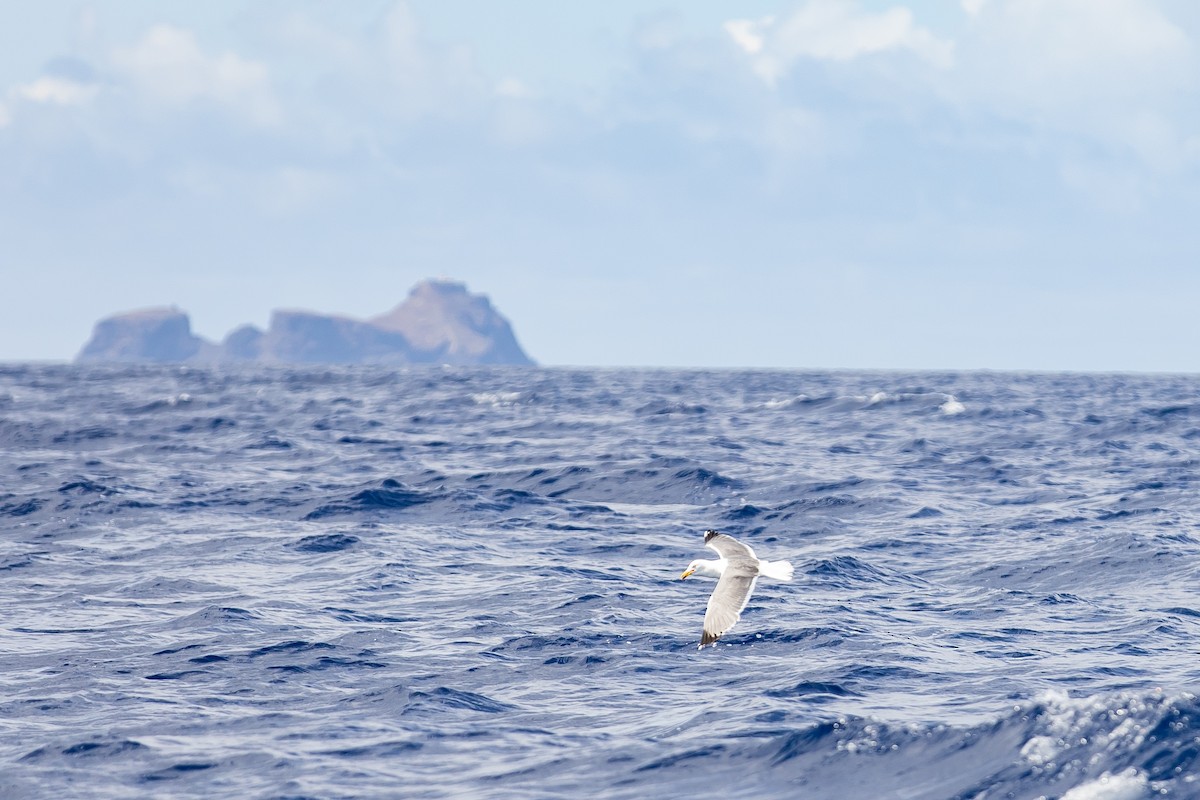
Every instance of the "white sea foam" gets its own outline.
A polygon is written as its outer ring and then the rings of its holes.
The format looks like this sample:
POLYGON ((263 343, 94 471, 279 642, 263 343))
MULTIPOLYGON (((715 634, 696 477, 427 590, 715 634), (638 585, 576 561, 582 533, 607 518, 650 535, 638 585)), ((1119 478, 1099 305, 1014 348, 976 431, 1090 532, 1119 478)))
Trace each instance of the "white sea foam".
POLYGON ((1025 743, 1020 752, 1022 756, 1031 764, 1035 766, 1041 766, 1052 762, 1060 750, 1056 742, 1061 741, 1049 736, 1035 736, 1025 743))
POLYGON ((1123 772, 1115 775, 1105 772, 1098 779, 1076 786, 1063 794, 1061 800, 1139 800, 1147 796, 1149 788, 1146 777, 1131 767, 1123 772))
POLYGON ((950 394, 945 395, 945 402, 940 406, 940 410, 945 414, 950 415, 955 415, 965 412, 966 408, 954 395, 950 394))
POLYGON ((519 401, 522 396, 522 392, 483 392, 471 395, 472 400, 479 405, 491 405, 496 406, 511 405, 519 401))
POLYGON ((673 514, 683 512, 694 512, 702 506, 682 503, 660 503, 656 504, 646 503, 624 503, 609 501, 605 501, 603 505, 615 512, 635 516, 655 514, 673 514))
POLYGON ((802 394, 794 397, 782 400, 769 400, 764 403, 764 407, 771 410, 787 408, 807 402, 810 398, 806 395, 802 394))

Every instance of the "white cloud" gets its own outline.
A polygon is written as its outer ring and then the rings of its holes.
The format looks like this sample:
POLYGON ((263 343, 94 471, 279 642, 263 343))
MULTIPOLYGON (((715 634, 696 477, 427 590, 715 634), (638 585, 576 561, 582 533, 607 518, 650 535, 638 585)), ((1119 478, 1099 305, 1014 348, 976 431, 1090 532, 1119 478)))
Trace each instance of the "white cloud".
POLYGON ((395 5, 388 14, 384 23, 384 38, 388 55, 396 69, 402 73, 406 71, 420 69, 424 60, 417 21, 407 3, 401 2, 395 5))
POLYGON ((471 49, 464 45, 441 47, 430 44, 422 37, 418 23, 407 3, 399 1, 388 14, 383 25, 383 56, 387 66, 387 74, 394 97, 407 115, 416 116, 431 113, 444 116, 457 114, 488 96, 488 83, 476 68, 471 49))
POLYGON ((737 45, 750 55, 757 55, 762 51, 765 39, 763 31, 774 25, 774 16, 768 16, 759 21, 749 20, 732 20, 725 23, 724 28, 737 45))
POLYGON ((276 27, 276 35, 288 45, 301 51, 311 60, 321 63, 326 67, 362 63, 364 56, 363 43, 342 35, 327 25, 319 23, 300 11, 294 11, 287 14, 276 27))
POLYGON ((63 78, 50 76, 43 76, 26 85, 17 87, 14 93, 23 99, 34 102, 66 106, 83 104, 92 99, 98 91, 98 86, 78 82, 63 78))
POLYGON ((1190 47, 1188 36, 1183 30, 1162 14, 1155 4, 1146 0, 1008 0, 993 4, 985 18, 988 24, 983 28, 987 42, 1006 49, 1007 60, 1030 83, 1037 82, 1042 75, 1052 80, 1094 76, 1108 79, 1132 69, 1136 79, 1150 71, 1157 71, 1168 61, 1183 55, 1190 47))
MULTIPOLYGON (((1176 21, 1187 15, 1168 16, 1168 6, 1157 0, 959 0, 963 14, 936 34, 913 13, 924 7, 911 3, 873 11, 861 0, 808 0, 784 16, 726 21, 724 31, 754 72, 770 87, 808 61, 841 66, 840 75, 854 63, 886 55, 888 62, 868 62, 887 69, 856 69, 852 81, 837 84, 840 107, 825 106, 814 92, 803 93, 807 112, 840 118, 851 109, 871 108, 877 119, 899 111, 898 125, 932 114, 934 119, 959 121, 943 132, 965 147, 973 140, 987 149, 998 123, 1026 147, 1078 161, 1081 146, 1099 159, 1128 160, 1157 173, 1176 173, 1197 164, 1194 142, 1200 129, 1200 114, 1191 102, 1200 82, 1200 63, 1191 34, 1176 21)), ((938 135, 937 127, 923 126, 917 140, 938 135)), ((810 83, 831 72, 804 72, 810 83)), ((840 122, 858 127, 852 114, 840 122)), ((1067 183, 1081 188, 1086 182, 1073 180, 1067 183)))
POLYGON ((18 108, 23 104, 33 104, 66 107, 84 106, 94 99, 100 91, 99 85, 85 80, 75 80, 71 78, 57 75, 43 75, 28 83, 11 87, 3 98, 8 102, 0 102, 0 129, 14 124, 14 120, 12 108, 18 108))
POLYGON ((950 67, 954 59, 954 44, 915 24, 911 10, 905 7, 895 7, 879 13, 864 11, 852 0, 811 0, 790 15, 781 18, 769 17, 758 20, 731 20, 725 24, 725 29, 735 43, 751 57, 754 69, 765 81, 774 82, 785 73, 800 58, 841 62, 890 51, 907 51, 938 67, 950 67))
POLYGON ((510 77, 502 80, 495 86, 495 94, 501 97, 516 99, 529 99, 535 96, 532 90, 521 81, 515 78, 510 77))
POLYGON ((667 50, 679 44, 682 37, 682 18, 678 12, 663 12, 641 18, 633 31, 632 39, 636 46, 644 50, 667 50))
POLYGON ((168 25, 154 26, 134 47, 117 49, 112 55, 112 65, 142 92, 154 100, 173 105, 185 105, 193 101, 205 99, 236 110, 255 122, 264 124, 278 121, 279 107, 272 94, 266 66, 231 53, 210 56, 202 50, 191 33, 168 25))
POLYGON ((958 106, 1026 124, 1031 134, 1045 140, 1062 133, 1083 138, 1119 157, 1130 156, 1155 170, 1173 170, 1191 160, 1185 130, 1199 123, 1189 101, 1196 88, 1197 58, 1191 38, 1150 0, 990 0, 961 40, 959 68, 945 86, 958 106))
POLYGON ((381 16, 372 12, 362 26, 320 19, 312 10, 291 12, 275 26, 275 36, 284 46, 285 67, 279 70, 284 89, 306 83, 302 97, 292 97, 296 113, 321 130, 333 128, 357 131, 366 138, 388 138, 415 120, 434 118, 445 120, 474 114, 494 98, 517 88, 517 82, 486 77, 476 66, 471 49, 463 45, 447 45, 429 40, 408 3, 402 1, 391 4, 381 16))

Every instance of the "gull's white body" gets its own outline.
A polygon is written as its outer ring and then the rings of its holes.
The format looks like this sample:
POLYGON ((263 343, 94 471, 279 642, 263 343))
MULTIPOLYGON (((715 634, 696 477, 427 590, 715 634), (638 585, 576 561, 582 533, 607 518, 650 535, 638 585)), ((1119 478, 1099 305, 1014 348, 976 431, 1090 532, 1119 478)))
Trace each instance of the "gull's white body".
MULTIPOLYGON (((692 562, 689 566, 690 574, 695 576, 719 579, 723 575, 728 563, 727 559, 699 559, 692 562)), ((794 571, 789 561, 771 561, 759 560, 758 565, 759 575, 779 580, 791 581, 794 571)))
POLYGON ((717 585, 710 597, 706 611, 702 638, 698 649, 714 642, 735 625, 747 604, 759 575, 780 580, 792 580, 793 568, 789 562, 759 560, 748 546, 729 536, 710 529, 705 532, 705 545, 716 551, 722 557, 714 560, 700 559, 692 561, 680 579, 695 575, 719 579, 717 585))

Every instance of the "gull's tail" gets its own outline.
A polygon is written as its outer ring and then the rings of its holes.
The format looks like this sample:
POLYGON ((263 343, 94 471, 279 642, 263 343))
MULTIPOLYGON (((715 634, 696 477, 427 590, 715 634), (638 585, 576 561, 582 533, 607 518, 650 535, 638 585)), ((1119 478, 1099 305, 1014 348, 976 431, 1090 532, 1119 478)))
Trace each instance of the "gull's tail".
POLYGON ((760 561, 759 566, 759 574, 775 579, 789 581, 792 579, 794 570, 790 562, 786 561, 760 561))

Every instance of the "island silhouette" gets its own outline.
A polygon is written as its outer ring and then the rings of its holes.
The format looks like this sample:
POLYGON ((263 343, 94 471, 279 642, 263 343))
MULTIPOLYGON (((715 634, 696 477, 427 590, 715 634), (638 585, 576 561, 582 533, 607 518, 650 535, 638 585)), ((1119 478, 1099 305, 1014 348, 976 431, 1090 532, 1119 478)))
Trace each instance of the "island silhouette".
POLYGON ((494 309, 486 295, 470 293, 464 283, 446 279, 428 279, 417 284, 404 301, 388 312, 366 320, 302 310, 273 310, 267 331, 247 324, 234 330, 218 344, 193 334, 188 314, 175 307, 149 308, 118 314, 97 322, 90 338, 76 358, 76 363, 178 363, 201 364, 246 363, 298 364, 383 364, 534 365, 517 341, 509 321, 494 309))

